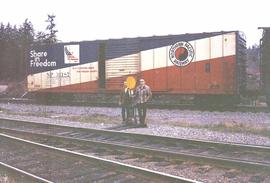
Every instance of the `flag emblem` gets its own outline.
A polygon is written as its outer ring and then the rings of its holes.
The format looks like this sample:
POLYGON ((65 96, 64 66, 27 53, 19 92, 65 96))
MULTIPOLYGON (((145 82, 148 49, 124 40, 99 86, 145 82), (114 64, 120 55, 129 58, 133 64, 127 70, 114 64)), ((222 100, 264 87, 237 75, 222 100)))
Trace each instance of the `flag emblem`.
POLYGON ((64 54, 65 60, 65 64, 68 64, 79 63, 79 45, 65 45, 64 48, 64 54))

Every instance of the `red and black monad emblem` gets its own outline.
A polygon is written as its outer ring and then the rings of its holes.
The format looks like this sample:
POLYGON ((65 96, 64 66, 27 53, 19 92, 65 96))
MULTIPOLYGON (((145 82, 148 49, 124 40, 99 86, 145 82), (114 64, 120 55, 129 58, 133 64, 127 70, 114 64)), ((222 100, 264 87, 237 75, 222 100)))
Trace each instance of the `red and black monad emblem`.
POLYGON ((188 65, 193 60, 194 54, 194 50, 191 44, 187 42, 181 41, 182 42, 178 42, 173 45, 172 46, 169 51, 169 56, 172 63, 177 66, 181 66, 180 67, 188 65))

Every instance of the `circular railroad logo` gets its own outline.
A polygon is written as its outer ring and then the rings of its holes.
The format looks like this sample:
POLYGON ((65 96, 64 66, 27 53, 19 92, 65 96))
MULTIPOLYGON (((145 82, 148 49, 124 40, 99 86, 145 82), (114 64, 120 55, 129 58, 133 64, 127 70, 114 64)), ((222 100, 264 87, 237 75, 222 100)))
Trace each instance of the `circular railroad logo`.
POLYGON ((188 65, 193 60, 194 54, 194 50, 191 44, 187 42, 181 41, 182 42, 178 42, 171 46, 170 50, 169 51, 169 57, 172 63, 177 66, 181 66, 180 67, 188 65))

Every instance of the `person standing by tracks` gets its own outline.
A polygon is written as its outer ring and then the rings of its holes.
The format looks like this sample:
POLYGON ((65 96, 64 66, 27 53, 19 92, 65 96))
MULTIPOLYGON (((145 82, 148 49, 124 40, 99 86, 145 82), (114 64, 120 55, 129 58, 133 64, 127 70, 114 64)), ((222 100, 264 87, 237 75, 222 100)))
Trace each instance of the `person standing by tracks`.
POLYGON ((120 92, 119 102, 118 102, 122 109, 121 112, 122 116, 123 124, 128 124, 130 122, 131 112, 132 98, 132 94, 133 96, 132 90, 128 88, 127 83, 127 81, 124 81, 123 87, 120 92))
POLYGON ((135 91, 135 95, 137 99, 137 105, 139 116, 139 118, 140 126, 147 127, 147 125, 145 121, 147 108, 147 103, 152 96, 152 94, 151 90, 149 86, 145 84, 145 80, 144 79, 140 79, 139 82, 139 87, 138 85, 135 91))

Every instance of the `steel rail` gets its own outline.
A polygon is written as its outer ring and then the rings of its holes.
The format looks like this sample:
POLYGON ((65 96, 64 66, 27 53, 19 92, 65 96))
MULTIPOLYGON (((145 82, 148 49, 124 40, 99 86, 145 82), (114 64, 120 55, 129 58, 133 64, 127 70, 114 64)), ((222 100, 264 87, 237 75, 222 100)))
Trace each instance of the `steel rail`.
POLYGON ((83 132, 87 132, 92 133, 105 135, 104 134, 111 136, 127 137, 134 139, 135 138, 146 139, 150 139, 156 141, 165 141, 169 143, 181 142, 182 143, 191 143, 195 145, 210 146, 214 146, 228 148, 234 148, 249 151, 256 151, 256 152, 260 151, 270 153, 270 146, 254 145, 236 143, 222 142, 218 142, 206 140, 192 139, 191 137, 190 139, 186 138, 179 138, 163 136, 152 135, 137 133, 132 133, 119 131, 104 129, 97 129, 89 128, 75 127, 56 124, 43 123, 31 121, 24 120, 20 120, 4 117, 0 117, 0 126, 3 121, 7 121, 17 123, 19 122, 20 125, 32 125, 44 128, 48 128, 52 129, 57 128, 61 128, 70 130, 74 131, 74 130, 83 132))
POLYGON ((129 165, 122 163, 97 157, 76 152, 61 148, 54 147, 43 144, 38 143, 23 139, 0 133, 0 138, 4 138, 11 139, 15 141, 17 141, 23 144, 26 144, 42 148, 49 150, 53 152, 59 152, 68 156, 82 159, 89 160, 98 164, 102 164, 113 169, 117 169, 124 172, 131 172, 135 173, 149 177, 155 178, 157 180, 161 180, 170 182, 174 183, 175 182, 196 183, 199 183, 199 181, 189 179, 182 177, 171 175, 165 173, 159 172, 152 170, 147 169, 138 167, 131 165, 129 165))
MULTIPOLYGON (((0 128, 0 132, 4 133, 6 132, 12 134, 30 135, 36 137, 42 137, 42 139, 52 139, 64 141, 68 141, 70 143, 93 146, 94 147, 104 147, 109 149, 113 149, 119 151, 129 152, 147 155, 147 156, 166 157, 173 160, 189 160, 202 163, 208 163, 213 164, 217 166, 224 167, 232 167, 245 170, 253 170, 270 171, 270 163, 258 162, 250 160, 249 161, 230 158, 231 159, 225 158, 221 158, 217 157, 209 156, 194 154, 183 153, 174 151, 140 146, 140 147, 133 145, 129 145, 121 143, 116 143, 92 140, 89 140, 71 137, 66 137, 55 135, 50 135, 42 133, 29 132, 25 131, 11 129, 5 128, 0 128)), ((53 140, 49 140, 50 144, 53 140)))
POLYGON ((0 167, 3 169, 7 170, 8 172, 12 172, 12 174, 18 174, 16 175, 21 176, 25 177, 22 179, 27 179, 29 181, 37 183, 53 183, 53 182, 38 176, 22 170, 7 164, 2 162, 0 162, 0 167))

